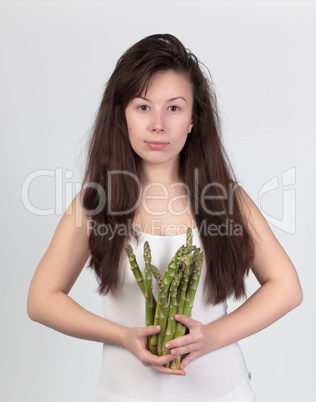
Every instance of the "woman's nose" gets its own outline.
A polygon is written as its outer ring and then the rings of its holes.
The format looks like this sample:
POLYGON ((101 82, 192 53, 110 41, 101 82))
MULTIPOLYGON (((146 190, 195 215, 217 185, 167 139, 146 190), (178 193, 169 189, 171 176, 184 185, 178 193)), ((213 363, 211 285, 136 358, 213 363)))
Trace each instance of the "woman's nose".
POLYGON ((164 127, 165 124, 164 119, 163 112, 158 111, 153 114, 152 129, 152 131, 159 132, 163 132, 165 128, 164 127))

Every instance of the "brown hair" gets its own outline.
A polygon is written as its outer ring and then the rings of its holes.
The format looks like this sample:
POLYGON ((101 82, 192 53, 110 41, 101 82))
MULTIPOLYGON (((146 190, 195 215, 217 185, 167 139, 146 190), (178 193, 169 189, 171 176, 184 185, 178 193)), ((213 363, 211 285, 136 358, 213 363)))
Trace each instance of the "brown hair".
MULTIPOLYGON (((185 48, 179 40, 170 34, 157 34, 142 39, 126 51, 118 61, 115 70, 107 83, 89 143, 88 161, 83 183, 84 190, 82 204, 86 211, 95 210, 93 214, 94 227, 116 227, 120 225, 128 226, 133 220, 140 193, 135 177, 139 177, 140 158, 134 151, 129 142, 125 114, 125 108, 132 99, 146 92, 154 75, 160 71, 172 71, 184 74, 192 84, 194 100, 193 105, 193 128, 180 154, 180 172, 184 183, 190 191, 190 201, 195 221, 200 231, 208 273, 208 300, 216 304, 231 296, 238 298, 246 294, 244 280, 254 256, 254 242, 248 230, 237 198, 234 192, 237 182, 221 140, 221 133, 216 98, 211 82, 205 76, 195 55, 185 48), (211 228, 219 230, 220 226, 234 232, 214 235, 211 228), (114 171, 123 171, 131 174, 108 174, 114 171), (96 187, 104 189, 103 199, 96 187), (124 213, 118 211, 130 211, 124 213)), ((92 229, 88 240, 91 254, 89 266, 94 269, 99 281, 99 293, 105 293, 115 290, 119 278, 118 273, 123 247, 129 235, 138 236, 131 226, 130 230, 112 237, 109 233, 102 235, 92 229)))

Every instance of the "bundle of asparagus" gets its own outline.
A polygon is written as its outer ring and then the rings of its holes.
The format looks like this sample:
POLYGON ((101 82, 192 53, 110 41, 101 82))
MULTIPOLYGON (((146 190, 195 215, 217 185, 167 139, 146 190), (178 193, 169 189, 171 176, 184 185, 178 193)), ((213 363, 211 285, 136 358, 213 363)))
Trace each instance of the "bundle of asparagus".
MULTIPOLYGON (((192 229, 188 228, 186 235, 186 244, 181 246, 177 251, 168 266, 163 277, 158 269, 152 264, 151 257, 151 250, 147 240, 144 245, 144 259, 145 263, 144 276, 141 272, 131 245, 126 243, 125 250, 129 260, 131 268, 140 289, 145 297, 146 311, 146 326, 157 325, 161 326, 161 332, 148 338, 148 349, 154 354, 160 356, 168 354, 169 350, 165 348, 165 344, 169 341, 185 334, 186 330, 185 326, 175 320, 175 314, 183 314, 190 317, 197 288, 200 277, 203 260, 203 254, 201 250, 192 244, 193 238, 192 229), (153 293, 152 274, 157 282, 159 291, 157 301, 153 293)), ((181 357, 179 357, 170 364, 170 368, 179 370, 181 357)))

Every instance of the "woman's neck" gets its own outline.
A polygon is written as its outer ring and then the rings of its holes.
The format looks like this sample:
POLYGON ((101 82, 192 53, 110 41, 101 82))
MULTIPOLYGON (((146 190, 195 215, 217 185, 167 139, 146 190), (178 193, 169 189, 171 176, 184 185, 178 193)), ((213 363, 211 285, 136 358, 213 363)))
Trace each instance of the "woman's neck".
POLYGON ((179 171, 179 167, 162 165, 156 164, 152 164, 150 165, 146 165, 142 167, 140 178, 141 183, 143 188, 154 183, 158 183, 163 186, 169 187, 177 183, 182 182, 181 174, 180 176, 179 171))

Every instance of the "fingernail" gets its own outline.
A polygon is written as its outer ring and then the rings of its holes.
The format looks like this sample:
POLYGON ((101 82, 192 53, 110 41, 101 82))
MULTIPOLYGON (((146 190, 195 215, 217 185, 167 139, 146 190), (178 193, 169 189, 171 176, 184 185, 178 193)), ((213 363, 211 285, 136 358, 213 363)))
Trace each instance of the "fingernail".
POLYGON ((172 345, 170 343, 166 343, 165 346, 167 348, 168 348, 172 345))
POLYGON ((160 330, 160 326, 158 325, 159 326, 155 326, 156 331, 157 330, 160 330))
POLYGON ((172 354, 176 356, 178 354, 176 350, 173 349, 169 352, 172 354))

